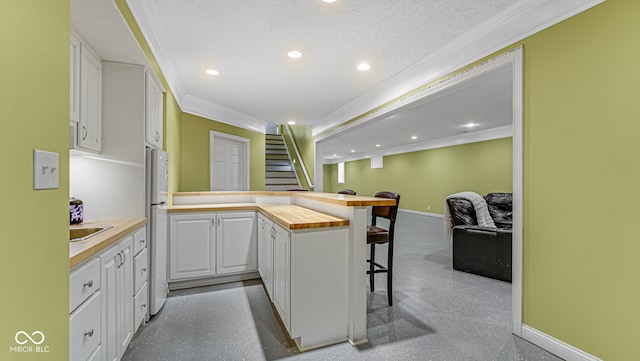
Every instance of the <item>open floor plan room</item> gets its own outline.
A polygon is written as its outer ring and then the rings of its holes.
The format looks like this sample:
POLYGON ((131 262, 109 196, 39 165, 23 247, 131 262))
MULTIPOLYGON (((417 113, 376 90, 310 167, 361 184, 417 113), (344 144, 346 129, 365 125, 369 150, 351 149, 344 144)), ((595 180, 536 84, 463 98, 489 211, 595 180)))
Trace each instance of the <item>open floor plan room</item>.
MULTIPOLYGON (((356 347, 343 343, 300 353, 292 341, 287 338, 260 280, 255 280, 172 291, 160 313, 137 332, 122 360, 277 360, 282 359, 305 360, 484 360, 559 360, 561 359, 511 334, 511 284, 452 270, 451 243, 444 236, 442 219, 400 211, 396 225, 394 288, 394 306, 388 307, 384 276, 378 276, 375 293, 367 293, 367 344, 356 347)), ((380 256, 387 255, 382 245, 378 251, 380 256)))

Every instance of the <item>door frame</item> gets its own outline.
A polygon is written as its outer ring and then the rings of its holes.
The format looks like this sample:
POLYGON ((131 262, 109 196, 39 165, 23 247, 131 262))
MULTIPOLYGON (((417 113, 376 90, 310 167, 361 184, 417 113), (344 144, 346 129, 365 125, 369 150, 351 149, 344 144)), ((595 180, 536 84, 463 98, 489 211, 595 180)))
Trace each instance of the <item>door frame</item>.
POLYGON ((386 113, 426 97, 433 95, 446 88, 460 84, 472 78, 489 72, 501 67, 510 66, 512 70, 512 125, 511 129, 512 143, 512 190, 513 194, 512 257, 512 318, 511 329, 513 334, 522 337, 523 327, 523 251, 524 189, 524 90, 524 46, 519 45, 477 65, 469 69, 461 70, 435 85, 422 89, 411 96, 387 104, 366 115, 357 121, 334 132, 330 132, 314 138, 315 152, 315 191, 323 191, 323 170, 324 160, 323 155, 324 147, 323 140, 370 120, 381 117, 386 113))
POLYGON ((215 159, 215 145, 216 139, 221 139, 230 140, 242 144, 243 150, 243 155, 241 159, 241 167, 244 172, 244 176, 242 177, 243 187, 242 191, 246 191, 250 190, 250 139, 225 133, 215 131, 211 130, 210 132, 209 169, 209 190, 214 190, 214 167, 213 163, 215 159))

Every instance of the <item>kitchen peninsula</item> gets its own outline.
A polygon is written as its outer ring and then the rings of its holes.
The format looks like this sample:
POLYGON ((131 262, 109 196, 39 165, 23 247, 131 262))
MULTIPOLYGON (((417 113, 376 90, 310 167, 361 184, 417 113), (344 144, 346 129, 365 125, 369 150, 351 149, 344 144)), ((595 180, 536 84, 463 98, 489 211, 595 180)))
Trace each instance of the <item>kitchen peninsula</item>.
POLYGON ((315 192, 259 192, 173 192, 173 206, 169 208, 170 247, 169 265, 170 281, 192 280, 245 272, 258 271, 268 295, 290 336, 302 351, 348 340, 353 345, 366 343, 366 246, 367 206, 393 206, 396 200, 315 192))

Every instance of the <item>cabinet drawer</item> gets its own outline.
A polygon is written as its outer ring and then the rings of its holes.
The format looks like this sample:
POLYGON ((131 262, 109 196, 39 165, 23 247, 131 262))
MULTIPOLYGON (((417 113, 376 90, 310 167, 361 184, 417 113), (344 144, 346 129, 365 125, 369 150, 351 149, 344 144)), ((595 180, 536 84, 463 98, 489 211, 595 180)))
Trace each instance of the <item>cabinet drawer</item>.
POLYGON ((149 283, 144 283, 138 293, 134 297, 134 334, 141 324, 144 319, 147 312, 148 298, 148 293, 147 284, 149 283))
POLYGON ((84 303, 75 311, 71 314, 69 322, 69 350, 70 360, 88 360, 100 345, 101 335, 101 292, 96 292, 90 297, 88 301, 84 303))
POLYGON ((146 248, 147 244, 146 240, 147 236, 146 232, 146 228, 142 228, 134 233, 133 238, 134 236, 133 245, 133 253, 135 256, 139 252, 144 248, 146 248))
POLYGON ((70 314, 74 310, 85 300, 100 288, 101 279, 100 276, 100 260, 97 258, 78 268, 70 273, 70 282, 69 286, 70 298, 70 306, 69 310, 70 314))
POLYGON ((148 276, 148 269, 147 250, 145 247, 134 259, 134 286, 133 293, 135 294, 142 286, 147 280, 148 276))

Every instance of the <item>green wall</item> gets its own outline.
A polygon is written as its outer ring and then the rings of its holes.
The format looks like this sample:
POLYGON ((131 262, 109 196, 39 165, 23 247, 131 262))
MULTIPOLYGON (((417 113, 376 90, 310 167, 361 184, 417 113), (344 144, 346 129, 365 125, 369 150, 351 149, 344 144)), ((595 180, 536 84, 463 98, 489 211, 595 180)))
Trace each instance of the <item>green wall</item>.
POLYGON ((181 171, 180 188, 175 191, 206 191, 210 189, 209 170, 210 158, 209 153, 210 131, 215 131, 251 139, 250 140, 250 190, 265 190, 265 134, 251 131, 183 112, 181 124, 181 171))
POLYGON ((302 159, 303 159, 307 172, 313 183, 315 184, 314 179, 315 150, 313 137, 311 128, 307 126, 297 126, 295 125, 290 127, 302 159))
POLYGON ((629 0, 610 0, 523 41, 525 72, 524 106, 525 156, 524 199, 524 323, 604 360, 639 360, 640 356, 636 343, 640 338, 637 326, 640 322, 640 272, 637 267, 640 244, 634 221, 639 215, 637 189, 640 184, 640 142, 636 139, 640 131, 640 111, 638 107, 640 76, 638 69, 640 28, 640 2, 629 0))
POLYGON ((337 164, 325 165, 323 169, 325 174, 324 182, 325 192, 335 192, 344 188, 356 190, 358 195, 371 196, 379 191, 388 190, 401 194, 400 208, 424 212, 443 214, 443 208, 446 196, 453 193, 470 190, 483 195, 489 192, 512 192, 512 142, 510 137, 494 140, 383 157, 384 168, 378 169, 370 169, 370 159, 349 162, 345 163, 345 184, 337 184, 337 164), (426 208, 430 204, 430 211, 426 208))
MULTIPOLYGON (((636 106, 640 76, 637 66, 640 2, 629 0, 611 0, 522 41, 525 58, 524 120, 525 124, 524 225, 524 323, 604 360, 633 360, 639 358, 635 345, 639 335, 635 326, 640 323, 640 291, 636 255, 640 253, 640 242, 632 220, 638 215, 635 190, 640 181, 637 157, 640 147, 634 136, 640 132, 640 109, 636 106)), ((68 148, 69 4, 67 0, 30 0, 4 3, 0 17, 2 46, 7 50, 0 59, 2 78, 0 93, 3 114, 0 147, 4 170, 0 182, 6 205, 2 214, 4 258, 0 271, 4 294, 0 330, 0 360, 68 360, 68 148), (32 191, 32 150, 36 148, 60 153, 60 188, 53 190, 32 191), (16 331, 43 331, 48 354, 9 353, 16 331)), ((208 166, 188 159, 196 148, 190 142, 208 144, 208 128, 226 128, 233 135, 237 128, 181 113, 172 95, 166 94, 165 146, 175 160, 170 176, 176 190, 200 190, 208 188, 208 166)), ((264 135, 250 133, 252 140, 252 190, 264 189, 264 164, 264 135)), ((420 154, 385 157, 385 167, 405 167, 422 159, 420 154)), ((349 178, 353 167, 366 168, 363 160, 347 167, 347 186, 362 187, 364 194, 375 191, 349 178)), ((403 196, 402 207, 421 209, 432 200, 428 194, 414 203, 403 196)), ((325 183, 334 189, 343 188, 331 183, 335 166, 325 166, 325 183)), ((149 54, 137 31, 133 30, 145 51, 149 54)), ((121 10, 125 0, 115 0, 121 10)))
POLYGON ((69 0, 4 1, 0 13, 0 41, 3 51, 0 61, 0 107, 2 113, 0 137, 0 162, 3 166, 0 184, 4 204, 0 219, 2 227, 2 261, 0 265, 0 281, 2 296, 0 304, 0 360, 68 360, 69 288, 68 229, 69 161, 69 0), (33 148, 59 153, 59 189, 33 190, 33 148), (19 346, 13 338, 19 330, 31 334, 36 331, 43 332, 45 339, 39 347, 50 352, 32 353, 10 353, 10 347, 19 346))

